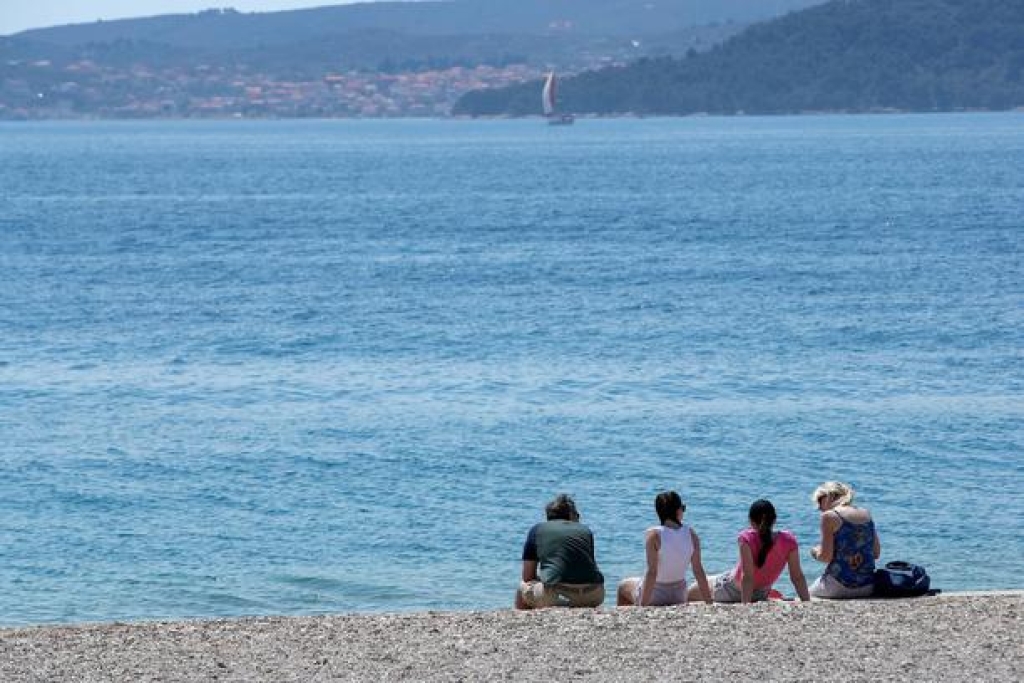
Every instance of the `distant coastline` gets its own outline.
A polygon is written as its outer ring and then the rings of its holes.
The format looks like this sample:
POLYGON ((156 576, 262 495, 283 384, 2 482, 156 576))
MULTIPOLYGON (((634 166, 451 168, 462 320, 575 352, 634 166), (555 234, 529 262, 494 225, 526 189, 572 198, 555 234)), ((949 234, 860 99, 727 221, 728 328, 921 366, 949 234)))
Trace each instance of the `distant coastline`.
MULTIPOLYGON (((538 115, 519 116, 503 114, 487 115, 389 116, 285 116, 226 114, 222 115, 192 116, 102 116, 97 115, 52 117, 0 117, 0 123, 65 122, 69 123, 108 122, 173 122, 290 121, 294 122, 309 121, 390 121, 394 122, 413 121, 463 122, 472 121, 543 121, 545 117, 538 115)), ((1009 114, 1024 113, 1024 106, 1005 109, 963 108, 947 110, 922 110, 887 108, 867 110, 812 110, 782 113, 750 113, 746 112, 724 113, 697 112, 682 114, 664 114, 648 115, 629 112, 597 115, 576 115, 579 121, 664 119, 735 118, 764 118, 854 116, 915 115, 979 114, 1009 114)))
POLYGON ((824 0, 777 0, 770 4, 749 0, 667 0, 653 7, 640 0, 577 0, 553 5, 545 0, 493 0, 482 15, 473 2, 417 3, 360 3, 281 12, 243 13, 228 9, 51 27, 0 37, 0 118, 103 118, 224 117, 238 113, 251 118, 445 116, 463 93, 480 88, 500 88, 538 78, 551 67, 570 74, 631 61, 645 56, 703 51, 738 33, 750 23, 824 0))
POLYGON ((262 14, 226 10, 48 28, 0 37, 0 120, 53 119, 388 118, 526 116, 539 115, 541 77, 552 68, 560 74, 559 107, 576 116, 657 116, 886 112, 1007 111, 1024 106, 1024 6, 1013 0, 937 0, 931 4, 902 0, 730 2, 670 0, 656 6, 639 2, 594 2, 551 6, 538 0, 496 3, 486 16, 464 11, 464 3, 387 3, 262 14))
MULTIPOLYGON (((856 2, 831 2, 756 24, 706 51, 636 60, 626 66, 611 66, 562 80, 559 99, 566 110, 578 114, 609 114, 633 111, 647 115, 676 115, 700 112, 717 113, 785 114, 809 111, 905 111, 1008 110, 1024 106, 1024 54, 1018 49, 1024 39, 1024 6, 1010 0, 937 0, 929 4, 902 0, 860 0, 856 2)), ((454 106, 453 113, 475 115, 506 113, 520 116, 536 111, 537 83, 528 83, 497 89, 476 90, 463 96, 454 106)))

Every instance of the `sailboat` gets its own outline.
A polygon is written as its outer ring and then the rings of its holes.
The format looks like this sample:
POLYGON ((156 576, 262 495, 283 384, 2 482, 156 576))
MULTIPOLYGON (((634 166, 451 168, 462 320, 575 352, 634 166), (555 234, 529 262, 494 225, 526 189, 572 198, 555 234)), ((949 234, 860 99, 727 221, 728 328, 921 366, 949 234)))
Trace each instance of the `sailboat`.
POLYGON ((556 107, 557 97, 557 80, 554 71, 551 71, 546 78, 542 91, 542 102, 544 115, 548 120, 549 125, 570 125, 574 123, 574 116, 569 113, 557 113, 556 107))

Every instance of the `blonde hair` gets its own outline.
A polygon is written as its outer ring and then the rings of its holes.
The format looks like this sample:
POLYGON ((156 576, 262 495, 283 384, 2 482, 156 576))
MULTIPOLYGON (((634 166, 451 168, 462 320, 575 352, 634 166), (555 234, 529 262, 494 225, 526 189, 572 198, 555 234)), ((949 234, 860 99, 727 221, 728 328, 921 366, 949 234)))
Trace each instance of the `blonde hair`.
POLYGON ((836 481, 828 481, 817 487, 812 495, 812 500, 816 505, 822 497, 826 496, 836 499, 839 505, 852 505, 854 500, 855 492, 852 487, 844 483, 836 481))

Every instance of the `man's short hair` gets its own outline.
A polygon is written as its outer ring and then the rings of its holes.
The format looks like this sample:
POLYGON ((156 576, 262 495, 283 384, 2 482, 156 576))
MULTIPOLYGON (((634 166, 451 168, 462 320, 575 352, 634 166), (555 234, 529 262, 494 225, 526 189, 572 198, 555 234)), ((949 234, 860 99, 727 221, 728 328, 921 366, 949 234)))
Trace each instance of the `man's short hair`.
POLYGON ((546 506, 545 510, 547 520, 561 520, 576 521, 579 517, 574 500, 567 494, 559 494, 550 502, 546 506))

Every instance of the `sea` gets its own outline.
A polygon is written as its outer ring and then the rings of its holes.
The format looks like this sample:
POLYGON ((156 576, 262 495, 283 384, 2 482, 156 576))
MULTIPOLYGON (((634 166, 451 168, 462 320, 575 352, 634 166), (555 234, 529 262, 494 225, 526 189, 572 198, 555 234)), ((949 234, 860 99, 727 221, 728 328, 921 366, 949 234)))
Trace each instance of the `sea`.
MULTIPOLYGON (((808 577, 822 570, 807 554, 819 531, 812 490, 825 479, 849 482, 876 519, 884 560, 924 564, 935 587, 948 591, 1022 588, 1024 520, 1024 112, 955 114, 582 120, 553 128, 538 120, 16 122, 0 124, 0 626, 272 615, 503 609, 512 604, 525 534, 555 493, 570 492, 595 536, 597 558, 609 586, 644 569, 643 532, 657 522, 652 499, 663 489, 681 493, 709 574, 731 568, 750 502, 768 497, 799 540, 808 577)), ((776 587, 794 594, 784 574, 776 587)))

